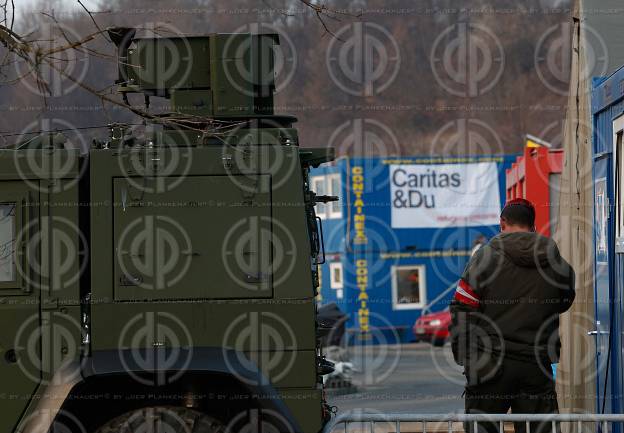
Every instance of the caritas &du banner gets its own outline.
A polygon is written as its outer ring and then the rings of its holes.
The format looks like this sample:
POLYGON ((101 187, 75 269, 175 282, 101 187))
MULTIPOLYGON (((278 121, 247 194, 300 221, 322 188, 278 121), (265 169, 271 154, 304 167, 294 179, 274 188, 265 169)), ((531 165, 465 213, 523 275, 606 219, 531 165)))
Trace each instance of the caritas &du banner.
POLYGON ((496 162, 481 162, 461 164, 426 164, 390 165, 389 169, 391 189, 392 228, 441 228, 453 226, 476 226, 495 225, 499 223, 500 207, 499 178, 496 162))

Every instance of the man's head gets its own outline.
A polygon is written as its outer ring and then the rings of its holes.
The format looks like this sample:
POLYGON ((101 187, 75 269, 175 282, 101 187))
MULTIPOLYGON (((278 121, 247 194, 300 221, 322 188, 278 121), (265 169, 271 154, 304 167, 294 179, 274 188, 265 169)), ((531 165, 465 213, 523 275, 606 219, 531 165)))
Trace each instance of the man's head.
POLYGON ((514 199, 507 202, 502 211, 500 217, 501 232, 531 232, 535 231, 535 209, 532 203, 527 200, 518 198, 520 199, 514 199))

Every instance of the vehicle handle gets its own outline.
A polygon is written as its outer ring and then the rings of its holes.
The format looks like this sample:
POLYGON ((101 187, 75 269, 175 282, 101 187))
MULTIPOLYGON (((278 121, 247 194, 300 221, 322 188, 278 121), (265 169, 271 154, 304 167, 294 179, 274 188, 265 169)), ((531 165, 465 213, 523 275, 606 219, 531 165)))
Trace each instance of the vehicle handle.
POLYGON ((316 218, 318 222, 320 243, 322 256, 322 261, 318 261, 318 257, 316 263, 317 265, 326 263, 326 257, 325 253, 324 240, 323 229, 322 220, 320 216, 316 216, 316 218))
POLYGON ((19 250, 22 269, 23 270, 21 280, 21 291, 28 294, 31 293, 30 283, 32 264, 29 260, 30 250, 29 244, 30 242, 30 229, 31 231, 30 223, 31 221, 30 216, 31 202, 24 197, 21 201, 20 217, 21 244, 16 246, 19 250))

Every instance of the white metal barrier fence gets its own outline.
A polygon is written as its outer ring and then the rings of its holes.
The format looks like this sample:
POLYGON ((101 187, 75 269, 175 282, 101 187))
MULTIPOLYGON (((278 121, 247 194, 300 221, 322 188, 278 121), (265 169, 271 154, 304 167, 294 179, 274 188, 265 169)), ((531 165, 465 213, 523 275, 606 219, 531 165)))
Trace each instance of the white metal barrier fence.
POLYGON ((410 424, 404 433, 432 433, 436 432, 459 433, 464 430, 464 425, 474 432, 485 431, 493 431, 504 432, 506 427, 515 424, 521 426, 526 433, 530 433, 538 426, 541 433, 556 433, 562 431, 560 427, 568 427, 563 431, 571 431, 580 433, 595 432, 607 433, 615 431, 624 432, 624 414, 432 414, 347 412, 339 415, 326 425, 323 433, 401 433, 401 425, 410 424), (618 424, 619 428, 613 430, 614 424, 618 424))

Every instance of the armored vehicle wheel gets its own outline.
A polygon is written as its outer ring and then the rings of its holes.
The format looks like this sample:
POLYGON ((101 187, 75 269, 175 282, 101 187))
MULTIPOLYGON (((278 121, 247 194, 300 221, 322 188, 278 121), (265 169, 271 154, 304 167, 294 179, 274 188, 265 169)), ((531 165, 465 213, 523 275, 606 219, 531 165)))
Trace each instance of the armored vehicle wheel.
POLYGON ((215 419, 198 411, 182 407, 162 406, 152 406, 135 410, 128 412, 109 421, 104 425, 98 428, 95 433, 145 433, 156 432, 179 433, 223 433, 225 429, 224 425, 215 419))

